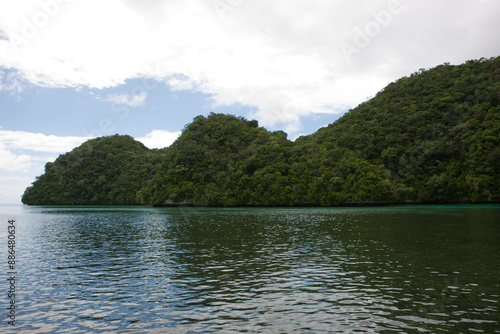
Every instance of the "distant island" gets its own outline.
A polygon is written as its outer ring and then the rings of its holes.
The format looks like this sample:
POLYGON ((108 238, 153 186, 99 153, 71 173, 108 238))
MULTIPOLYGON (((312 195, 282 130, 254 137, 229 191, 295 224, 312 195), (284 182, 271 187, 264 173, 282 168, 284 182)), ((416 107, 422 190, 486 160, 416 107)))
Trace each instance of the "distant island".
POLYGON ((500 57, 488 59, 472 60, 457 66, 444 64, 428 70, 419 71, 388 85, 373 98, 348 112, 335 122, 311 135, 300 137, 292 143, 282 131, 271 132, 259 126, 257 121, 229 115, 211 113, 208 117, 198 116, 183 131, 180 137, 169 147, 162 149, 149 149, 129 136, 117 135, 92 139, 45 166, 45 171, 24 192, 22 203, 32 205, 124 205, 137 204, 161 206, 324 206, 378 205, 396 203, 500 203, 500 57))

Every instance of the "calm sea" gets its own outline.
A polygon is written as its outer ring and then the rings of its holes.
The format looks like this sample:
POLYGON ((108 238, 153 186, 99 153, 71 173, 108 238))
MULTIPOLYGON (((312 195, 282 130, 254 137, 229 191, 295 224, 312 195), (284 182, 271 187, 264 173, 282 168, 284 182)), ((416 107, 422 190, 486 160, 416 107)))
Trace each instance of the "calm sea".
POLYGON ((351 332, 374 333, 500 333, 500 206, 410 206, 376 208, 280 209, 171 209, 140 207, 48 207, 0 206, 0 290, 0 333, 94 333, 105 332, 128 333, 347 333, 351 332), (11 286, 8 261, 8 220, 15 220, 15 266, 15 297, 8 297, 11 286), (15 300, 15 326, 8 325, 9 305, 15 300))

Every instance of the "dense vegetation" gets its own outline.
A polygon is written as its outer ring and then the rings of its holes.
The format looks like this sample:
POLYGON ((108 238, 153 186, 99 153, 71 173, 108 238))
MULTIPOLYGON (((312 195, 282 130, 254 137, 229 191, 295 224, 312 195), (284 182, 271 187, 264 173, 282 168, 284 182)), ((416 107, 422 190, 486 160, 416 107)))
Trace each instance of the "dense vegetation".
POLYGON ((500 57, 494 59, 471 61, 459 66, 441 65, 433 69, 413 74, 389 85, 375 97, 347 113, 337 121, 309 136, 302 137, 291 143, 282 131, 271 132, 244 118, 212 113, 208 117, 198 116, 188 125, 174 144, 164 150, 150 150, 127 136, 106 137, 88 141, 71 152, 60 156, 55 162, 46 164, 45 172, 23 194, 23 204, 157 204, 215 205, 219 206, 316 205, 326 206, 376 203, 469 202, 500 202, 500 57))
POLYGON ((45 173, 38 177, 32 185, 27 188, 22 198, 23 203, 36 205, 43 204, 138 204, 137 193, 142 187, 146 180, 153 176, 159 156, 158 151, 150 150, 141 143, 128 136, 116 136, 104 137, 90 140, 68 153, 59 156, 56 161, 45 165, 45 173))
POLYGON ((285 132, 271 132, 259 127, 257 122, 222 114, 212 114, 207 118, 200 116, 196 117, 193 122, 186 127, 177 141, 166 150, 163 162, 158 168, 158 172, 140 193, 142 202, 152 204, 160 203, 168 199, 172 202, 185 202, 203 205, 227 205, 231 206, 242 205, 277 205, 288 203, 288 196, 290 192, 287 188, 289 182, 287 178, 290 143, 285 132))
MULTIPOLYGON (((355 166, 361 163, 370 164, 385 194, 377 197, 372 190, 357 190, 355 200, 379 200, 383 198, 391 202, 459 202, 500 201, 500 57, 490 60, 470 61, 460 66, 441 65, 431 70, 405 77, 389 85, 374 98, 346 114, 336 122, 309 137, 300 139, 296 143, 306 157, 314 156, 319 163, 309 166, 309 171, 314 171, 316 180, 322 172, 327 185, 332 187, 337 177, 342 187, 323 192, 325 199, 318 198, 322 204, 338 203, 337 196, 343 196, 347 187, 365 187, 373 182, 368 174, 358 177, 358 181, 349 183, 345 181, 361 173, 361 168, 355 166), (350 172, 339 175, 341 156, 337 151, 348 150, 348 159, 358 159, 350 172), (335 191, 344 189, 337 195, 335 191)), ((312 190, 310 196, 317 192, 312 190)))

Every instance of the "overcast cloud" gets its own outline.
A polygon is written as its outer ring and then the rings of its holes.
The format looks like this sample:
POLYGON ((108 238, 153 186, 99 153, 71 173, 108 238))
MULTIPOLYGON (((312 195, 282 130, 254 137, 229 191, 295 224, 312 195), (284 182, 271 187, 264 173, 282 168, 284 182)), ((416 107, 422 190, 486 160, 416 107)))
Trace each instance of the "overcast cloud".
POLYGON ((182 1, 141 1, 135 0, 83 1, 42 0, 38 1, 1 1, 0 6, 0 66, 17 69, 24 79, 33 84, 58 87, 62 86, 103 88, 119 85, 129 78, 148 76, 166 82, 176 89, 192 89, 212 94, 214 105, 242 104, 255 107, 255 116, 264 126, 281 122, 292 131, 299 126, 299 117, 319 113, 341 112, 362 102, 393 80, 424 67, 431 67, 444 62, 461 63, 468 59, 495 56, 500 53, 497 33, 500 29, 499 0, 420 1, 400 0, 343 1, 317 0, 274 1, 246 0, 182 1))

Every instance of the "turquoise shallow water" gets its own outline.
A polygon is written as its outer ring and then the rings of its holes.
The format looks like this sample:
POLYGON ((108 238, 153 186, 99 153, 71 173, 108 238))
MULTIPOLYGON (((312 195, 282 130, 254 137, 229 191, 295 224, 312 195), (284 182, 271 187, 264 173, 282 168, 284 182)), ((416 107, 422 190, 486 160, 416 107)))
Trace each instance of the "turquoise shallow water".
MULTIPOLYGON (((0 206, 0 256, 7 257, 7 227, 9 219, 16 219, 16 330, 7 323, 7 309, 0 325, 1 332, 46 333, 87 333, 109 332, 132 333, 208 333, 212 332, 283 333, 335 333, 358 332, 372 333, 469 332, 500 333, 500 206, 428 206, 372 208, 292 209, 171 209, 140 207, 48 207, 0 206)), ((0 304, 8 306, 7 263, 0 264, 1 285, 0 304)))

